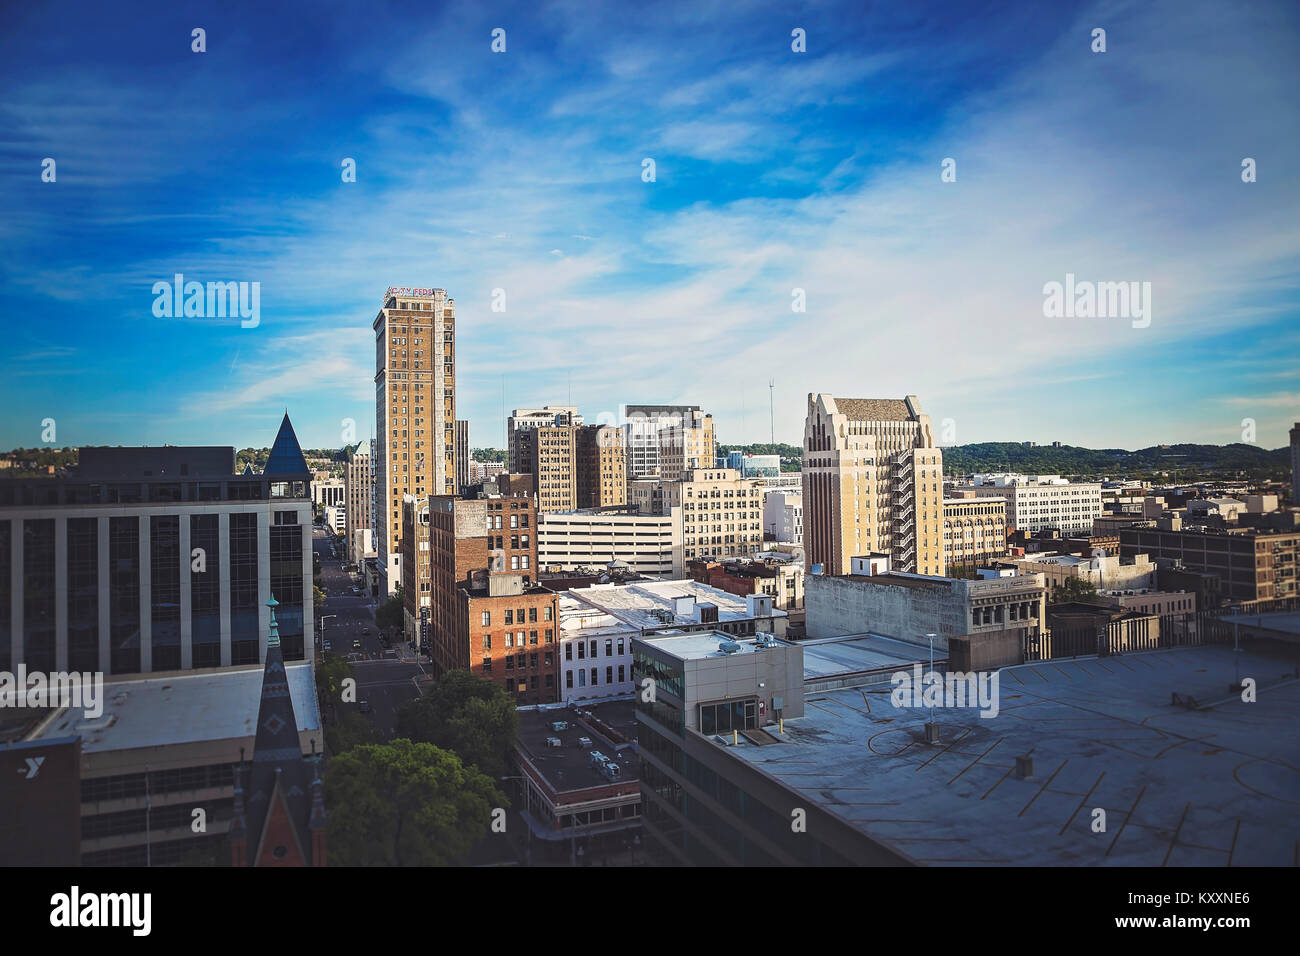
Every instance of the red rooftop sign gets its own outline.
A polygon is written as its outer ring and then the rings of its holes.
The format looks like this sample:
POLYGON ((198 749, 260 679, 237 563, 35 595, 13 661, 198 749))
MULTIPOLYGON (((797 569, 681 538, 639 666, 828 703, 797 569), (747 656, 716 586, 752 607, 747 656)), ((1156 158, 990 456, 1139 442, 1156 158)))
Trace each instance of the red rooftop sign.
POLYGON ((433 296, 438 290, 430 288, 388 287, 386 296, 396 295, 409 296, 433 296))

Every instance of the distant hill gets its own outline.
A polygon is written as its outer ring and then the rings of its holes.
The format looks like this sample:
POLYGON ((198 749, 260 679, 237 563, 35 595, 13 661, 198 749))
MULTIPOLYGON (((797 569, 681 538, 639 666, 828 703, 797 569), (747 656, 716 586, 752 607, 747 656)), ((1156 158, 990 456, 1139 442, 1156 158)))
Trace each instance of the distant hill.
POLYGON ((1288 447, 1271 450, 1243 443, 1224 445, 1185 444, 1154 446, 1133 451, 1122 449, 1092 449, 1075 446, 1029 446, 1014 442, 987 442, 943 448, 943 468, 947 474, 1004 471, 1074 475, 1149 475, 1160 472, 1183 475, 1230 477, 1239 474, 1250 477, 1287 477, 1290 468, 1288 447))

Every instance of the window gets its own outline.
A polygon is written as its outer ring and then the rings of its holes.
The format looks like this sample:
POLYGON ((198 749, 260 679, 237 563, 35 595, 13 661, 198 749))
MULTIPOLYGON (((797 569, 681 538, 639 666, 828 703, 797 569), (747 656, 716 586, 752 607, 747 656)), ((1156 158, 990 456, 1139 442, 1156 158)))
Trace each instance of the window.
POLYGON ((504 623, 509 625, 514 623, 513 614, 513 610, 508 608, 505 612, 505 618, 504 623))
POLYGON ((618 667, 618 680, 621 684, 625 679, 625 665, 620 664, 618 667))
POLYGON ((613 683, 613 666, 607 666, 605 675, 606 685, 613 683))
POLYGON ((565 677, 566 679, 566 689, 573 689, 573 671, 566 671, 565 677))
POLYGON ((517 631, 516 634, 516 646, 523 648, 525 641, 525 635, 523 631, 517 631))
POLYGON ((533 653, 529 655, 529 666, 535 669, 538 665, 538 653, 533 653))
POLYGON ((577 642, 578 656, 579 661, 586 658, 585 650, 586 647, 585 642, 579 641, 577 642))
POLYGON ((546 621, 552 621, 552 608, 549 604, 544 608, 544 612, 543 619, 546 621))
POLYGON ((490 626, 491 620, 491 615, 489 611, 483 611, 481 615, 481 624, 485 627, 490 626))
POLYGON ((624 639, 620 638, 617 643, 617 652, 621 657, 624 653, 624 639))
POLYGON ((489 656, 482 659, 482 667, 484 672, 490 673, 492 670, 492 660, 489 656))
POLYGON ((545 675, 545 686, 549 689, 554 687, 554 675, 549 673, 545 675))
POLYGON ((577 670, 578 676, 578 683, 580 688, 586 688, 586 671, 582 669, 577 670))
POLYGON ((517 529, 519 526, 517 513, 510 516, 510 525, 509 525, 511 529, 517 529))
POLYGON ((572 654, 573 646, 571 643, 564 645, 565 659, 567 661, 571 661, 573 658, 572 654))
POLYGON ((589 642, 590 644, 589 651, 591 659, 596 659, 598 655, 597 645, 597 641, 593 639, 589 642))
POLYGON ((613 655, 613 643, 612 639, 606 639, 605 644, 605 656, 609 657, 613 655))
POLYGON ((514 670, 514 656, 507 656, 505 659, 505 670, 514 670))
POLYGON ((597 686, 598 682, 598 669, 594 667, 590 668, 591 676, 591 686, 597 686))
POLYGON ((553 642, 553 633, 552 629, 545 629, 545 642, 549 644, 553 642))
POLYGON ((537 609, 535 606, 528 609, 528 619, 529 623, 533 623, 537 621, 537 609))
POLYGON ((509 631, 505 631, 505 647, 509 648, 513 647, 513 634, 509 631))
POLYGON ((531 630, 529 633, 529 645, 538 645, 538 630, 531 630))

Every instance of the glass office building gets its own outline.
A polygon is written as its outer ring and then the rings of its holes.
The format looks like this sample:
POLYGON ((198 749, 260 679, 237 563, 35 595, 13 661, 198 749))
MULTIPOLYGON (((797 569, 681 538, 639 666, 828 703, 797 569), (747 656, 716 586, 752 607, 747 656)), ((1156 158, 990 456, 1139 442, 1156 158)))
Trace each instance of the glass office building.
POLYGON ((117 675, 260 663, 263 659, 268 599, 274 594, 285 660, 310 660, 313 642, 310 473, 286 414, 263 472, 236 474, 234 447, 81 448, 77 467, 64 477, 0 479, 0 670, 100 672, 117 675))

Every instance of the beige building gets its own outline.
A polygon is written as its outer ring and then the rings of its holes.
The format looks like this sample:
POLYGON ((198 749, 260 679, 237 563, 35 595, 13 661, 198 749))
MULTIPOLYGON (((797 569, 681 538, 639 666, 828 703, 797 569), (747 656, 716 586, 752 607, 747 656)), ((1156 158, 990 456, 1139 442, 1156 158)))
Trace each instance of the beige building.
POLYGON ((808 568, 819 564, 828 575, 849 574, 853 556, 872 552, 887 553, 897 571, 944 575, 942 453, 935 443, 928 415, 924 414, 915 395, 902 399, 837 399, 830 394, 808 394, 803 457, 804 543, 808 568))
POLYGON ((693 409, 683 414, 679 423, 660 428, 658 433, 659 447, 659 477, 668 481, 688 479, 690 470, 698 468, 711 468, 715 463, 715 450, 714 429, 712 416, 697 409, 693 409))
POLYGON ((539 513, 574 510, 578 505, 577 486, 577 470, 575 466, 576 430, 573 426, 550 426, 522 429, 514 434, 519 462, 519 473, 534 475, 539 513))
POLYGON ((1052 553, 1026 556, 1019 559, 1001 559, 997 563, 1004 567, 1014 567, 1022 574, 1041 574, 1049 591, 1054 592, 1072 577, 1090 583, 1099 590, 1147 589, 1156 585, 1156 566, 1146 554, 1137 554, 1130 558, 1123 558, 1118 554, 1109 555, 1099 552, 1090 557, 1052 553))
POLYGON ((946 573, 953 575, 972 575, 980 566, 986 566, 991 559, 1005 556, 1007 552, 1006 501, 998 498, 977 498, 971 495, 967 497, 944 498, 943 503, 943 539, 946 573))
POLYGON ((373 503, 374 481, 369 442, 360 442, 355 446, 347 448, 345 472, 345 532, 348 552, 358 564, 360 559, 355 557, 361 545, 361 557, 373 556, 373 536, 360 533, 364 531, 371 531, 371 508, 373 503))
POLYGON ((762 550, 762 485, 755 479, 743 479, 735 469, 698 468, 691 471, 689 480, 672 481, 656 480, 640 480, 629 483, 629 503, 635 504, 643 514, 667 514, 679 508, 682 522, 681 532, 684 558, 708 557, 736 557, 756 554, 762 550))
POLYGON ((523 434, 533 429, 573 426, 583 426, 584 420, 576 406, 556 406, 548 405, 538 409, 514 409, 507 419, 507 463, 509 473, 520 473, 526 464, 526 455, 521 452, 519 441, 523 434))
POLYGON ((627 481, 623 430, 615 426, 603 425, 591 425, 576 428, 576 436, 577 503, 579 508, 601 508, 621 506, 627 504, 627 481))
POLYGON ((582 508, 599 508, 620 506, 626 504, 627 486, 622 430, 612 426, 537 426, 519 430, 512 435, 519 462, 519 473, 534 475, 539 513, 567 512, 582 508))
POLYGON ((375 537, 382 593, 393 594, 400 579, 401 506, 404 495, 455 494, 455 326, 454 303, 442 289, 388 288, 382 307, 372 324, 376 337, 376 451, 373 465, 376 484, 375 537))
POLYGON ((418 641, 417 646, 424 650, 429 641, 429 633, 421 633, 420 620, 429 620, 431 615, 432 589, 430 555, 429 497, 425 496, 418 498, 408 495, 403 498, 402 509, 403 518, 401 577, 403 603, 404 637, 418 641))

